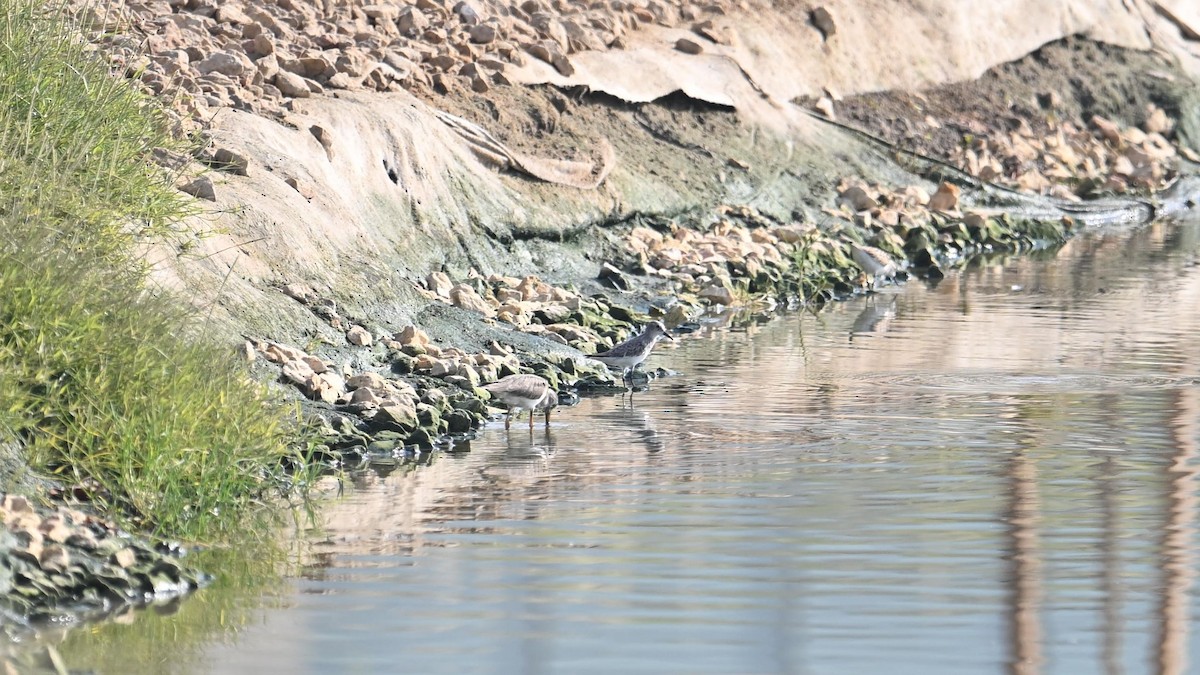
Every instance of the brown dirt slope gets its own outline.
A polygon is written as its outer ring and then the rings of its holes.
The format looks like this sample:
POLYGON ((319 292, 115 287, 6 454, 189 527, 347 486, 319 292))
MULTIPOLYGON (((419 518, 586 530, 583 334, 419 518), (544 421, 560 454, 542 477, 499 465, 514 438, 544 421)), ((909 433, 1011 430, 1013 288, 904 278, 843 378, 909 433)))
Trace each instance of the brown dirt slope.
POLYGON ((1141 125, 1145 120, 1148 103, 1163 108, 1172 119, 1179 116, 1180 89, 1188 84, 1169 61, 1158 53, 1117 47, 1079 37, 1071 37, 1048 44, 1021 59, 992 68, 977 80, 948 84, 916 92, 891 91, 852 96, 833 104, 837 118, 903 147, 935 157, 947 158, 969 138, 984 136, 995 130, 1010 131, 1023 121, 1036 133, 1049 133, 1052 123, 1070 122, 1083 129, 1094 114, 1102 116, 1127 126, 1141 125))

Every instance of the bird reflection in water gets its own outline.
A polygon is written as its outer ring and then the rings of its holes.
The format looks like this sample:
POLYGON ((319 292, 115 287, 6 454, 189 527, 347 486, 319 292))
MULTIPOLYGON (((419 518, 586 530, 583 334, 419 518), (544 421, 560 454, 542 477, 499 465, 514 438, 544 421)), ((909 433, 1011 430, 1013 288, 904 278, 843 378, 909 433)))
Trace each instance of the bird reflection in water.
POLYGON ((865 300, 863 307, 854 321, 849 333, 849 341, 853 342, 856 336, 863 336, 875 333, 882 334, 887 333, 891 323, 896 315, 897 296, 893 295, 882 296, 878 295, 872 295, 865 300))
POLYGON ((540 429, 530 429, 527 434, 523 431, 510 433, 505 435, 505 441, 504 462, 519 462, 534 459, 548 459, 553 456, 558 449, 558 444, 553 430, 547 426, 540 429))
POLYGON ((644 446, 649 453, 658 453, 664 450, 665 446, 655 423, 654 417, 646 410, 637 408, 632 391, 627 399, 622 398, 617 407, 603 411, 595 416, 600 423, 609 428, 629 430, 632 440, 644 446))

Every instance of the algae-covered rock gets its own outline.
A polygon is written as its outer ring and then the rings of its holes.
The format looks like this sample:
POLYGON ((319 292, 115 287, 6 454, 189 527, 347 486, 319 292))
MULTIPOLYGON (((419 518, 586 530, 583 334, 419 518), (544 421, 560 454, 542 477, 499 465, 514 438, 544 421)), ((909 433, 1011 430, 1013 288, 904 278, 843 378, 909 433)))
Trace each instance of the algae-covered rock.
POLYGON ((426 428, 437 428, 441 420, 440 410, 436 407, 425 403, 418 403, 416 407, 418 419, 421 427, 426 428))
POLYGON ((482 398, 474 397, 462 397, 453 401, 452 405, 455 410, 465 411, 477 416, 485 416, 487 407, 486 404, 482 398))
POLYGON ((408 402, 398 402, 380 407, 372 421, 372 428, 387 430, 396 430, 411 431, 419 425, 415 406, 408 402))
POLYGON ((390 453, 402 447, 403 443, 398 440, 375 440, 366 446, 366 451, 373 454, 383 454, 390 453))
POLYGON ((467 433, 472 429, 475 419, 471 414, 464 410, 456 409, 449 412, 445 418, 448 433, 455 434, 467 433))
POLYGON ((545 362, 540 362, 532 365, 532 369, 535 374, 541 376, 549 382, 551 388, 556 390, 560 387, 559 370, 549 363, 545 362))
POLYGON ((428 347, 417 344, 408 344, 402 346, 401 353, 410 357, 419 357, 428 354, 428 347))
POLYGON ((609 314, 616 322, 620 322, 632 324, 642 324, 647 323, 651 320, 649 315, 631 308, 614 304, 609 307, 609 314))
POLYGON ((574 358, 564 355, 562 356, 556 355, 547 358, 547 361, 553 365, 565 374, 572 375, 576 373, 576 362, 574 358))
POLYGON ((415 366, 415 358, 404 353, 394 353, 392 356, 391 369, 393 373, 403 375, 414 372, 415 366))
POLYGON ((481 376, 478 370, 466 363, 460 363, 456 369, 455 374, 466 379, 470 386, 471 390, 481 385, 481 376))
POLYGON ((423 402, 436 408, 440 411, 445 411, 451 409, 450 399, 444 391, 438 388, 431 387, 425 391, 421 398, 423 402))
POLYGON ((417 428, 406 438, 405 445, 428 446, 432 445, 433 438, 430 432, 426 429, 422 428, 417 428))

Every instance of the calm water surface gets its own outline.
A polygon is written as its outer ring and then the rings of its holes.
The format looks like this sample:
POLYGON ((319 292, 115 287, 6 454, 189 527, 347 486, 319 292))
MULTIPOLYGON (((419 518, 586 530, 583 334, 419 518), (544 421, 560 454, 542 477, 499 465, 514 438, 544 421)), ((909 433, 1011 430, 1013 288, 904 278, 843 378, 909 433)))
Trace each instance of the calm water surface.
POLYGON ((208 645, 174 670, 219 673, 1180 673, 1200 671, 1197 589, 1197 472, 1200 468, 1200 247, 1195 226, 1159 226, 1132 237, 1079 238, 1057 254, 989 263, 930 287, 916 281, 812 315, 797 313, 742 327, 711 327, 660 348, 650 363, 681 372, 632 397, 592 399, 558 414, 551 429, 493 425, 464 452, 437 455, 429 468, 360 476, 313 534, 302 573, 235 635, 208 645))

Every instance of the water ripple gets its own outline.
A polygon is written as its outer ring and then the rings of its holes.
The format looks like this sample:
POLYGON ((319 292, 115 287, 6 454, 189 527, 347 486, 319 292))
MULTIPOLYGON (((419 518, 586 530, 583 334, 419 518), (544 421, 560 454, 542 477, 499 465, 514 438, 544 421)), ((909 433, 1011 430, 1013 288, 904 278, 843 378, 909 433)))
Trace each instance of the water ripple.
POLYGON ((1030 667, 1048 672, 1183 672, 1200 654, 1195 585, 1200 409, 1200 313, 1180 309, 1200 306, 1200 268, 1183 264, 1196 250, 1163 249, 1198 240, 1150 233, 1117 246, 1104 237, 1073 242, 1055 262, 1001 261, 927 288, 916 281, 869 298, 732 330, 705 331, 655 353, 655 362, 680 372, 631 397, 588 399, 560 414, 551 430, 488 430, 468 448, 413 473, 360 478, 349 498, 330 512, 318 549, 283 610, 269 611, 238 647, 214 647, 209 664, 218 673, 288 668, 294 672, 559 673, 1002 673, 1030 667))

